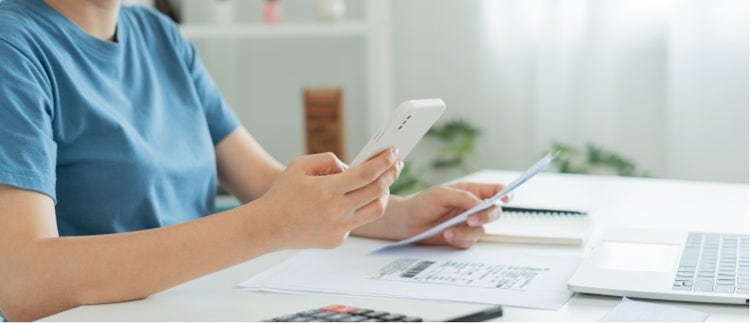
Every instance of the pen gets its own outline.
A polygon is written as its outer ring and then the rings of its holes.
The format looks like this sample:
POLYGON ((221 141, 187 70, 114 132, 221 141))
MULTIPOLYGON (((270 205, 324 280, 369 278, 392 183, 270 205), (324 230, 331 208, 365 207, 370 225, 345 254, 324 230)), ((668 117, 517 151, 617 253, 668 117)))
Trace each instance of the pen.
POLYGON ((502 306, 498 305, 480 311, 462 316, 447 320, 446 322, 477 322, 484 321, 499 317, 503 315, 503 311, 502 306))
POLYGON ((501 206, 502 210, 507 212, 526 213, 558 214, 563 215, 587 215, 587 212, 583 211, 573 210, 551 209, 537 208, 517 207, 509 206, 501 206))

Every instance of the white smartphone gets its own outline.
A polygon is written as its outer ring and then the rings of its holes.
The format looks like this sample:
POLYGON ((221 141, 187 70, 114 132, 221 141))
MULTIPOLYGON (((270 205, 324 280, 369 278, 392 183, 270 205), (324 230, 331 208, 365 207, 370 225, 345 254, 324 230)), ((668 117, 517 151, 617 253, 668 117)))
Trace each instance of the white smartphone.
POLYGON ((430 128, 440 117, 446 109, 445 103, 440 99, 422 99, 420 100, 411 100, 401 103, 391 114, 389 118, 386 122, 376 133, 359 153, 352 161, 349 166, 354 167, 364 162, 377 155, 386 149, 394 147, 399 150, 399 159, 403 160, 430 128))

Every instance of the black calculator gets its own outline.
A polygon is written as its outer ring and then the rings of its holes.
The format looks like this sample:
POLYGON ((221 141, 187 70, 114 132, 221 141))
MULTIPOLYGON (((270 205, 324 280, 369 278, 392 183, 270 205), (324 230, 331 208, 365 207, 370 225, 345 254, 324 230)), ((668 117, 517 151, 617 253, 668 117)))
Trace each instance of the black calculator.
MULTIPOLYGON (((330 305, 324 307, 281 316, 273 318, 266 321, 277 322, 306 322, 310 321, 323 322, 423 322, 422 317, 410 316, 386 311, 382 311, 345 305, 330 305)), ((502 306, 497 305, 477 312, 446 320, 446 322, 476 322, 483 321, 502 316, 503 312, 502 306)))
POLYGON ((273 318, 267 321, 278 322, 304 322, 313 321, 320 322, 324 321, 331 322, 422 322, 423 318, 384 311, 368 309, 345 305, 330 305, 323 307, 281 316, 273 318))

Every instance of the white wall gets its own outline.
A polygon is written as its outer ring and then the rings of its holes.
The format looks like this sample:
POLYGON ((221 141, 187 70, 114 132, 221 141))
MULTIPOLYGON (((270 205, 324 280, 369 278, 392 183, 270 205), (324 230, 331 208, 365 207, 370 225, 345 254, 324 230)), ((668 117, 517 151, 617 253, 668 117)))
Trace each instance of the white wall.
POLYGON ((553 139, 577 145, 593 142, 632 158, 653 176, 686 179, 748 182, 748 6, 746 1, 734 0, 710 1, 621 1, 577 0, 555 1, 516 0, 497 1, 425 0, 402 0, 394 2, 395 96, 397 101, 413 97, 442 96, 449 106, 448 116, 468 119, 486 131, 480 142, 481 157, 486 167, 522 169, 548 148, 553 139))
POLYGON ((671 168, 664 174, 668 177, 747 181, 748 173, 748 1, 719 1, 702 1, 693 6, 676 8, 679 12, 670 31, 669 45, 668 68, 671 72, 668 84, 669 104, 666 128, 667 157, 666 162, 671 168), (702 42, 694 42, 697 37, 702 42))
MULTIPOLYGON (((482 167, 521 170, 548 148, 552 139, 579 145, 590 141, 635 159, 640 167, 655 176, 683 179, 748 182, 748 3, 742 0, 424 0, 393 0, 393 26, 394 98, 396 102, 412 98, 442 97, 450 107, 444 119, 465 118, 485 130, 479 144, 482 167)), ((364 39, 336 40, 270 40, 227 43, 219 40, 197 42, 224 92, 250 130, 271 153, 286 163, 303 152, 301 88, 308 85, 342 84, 346 90, 348 150, 351 156, 366 142, 366 56, 364 39)), ((288 20, 314 20, 314 0, 283 0, 288 20)), ((186 9, 189 20, 210 21, 206 0, 190 0, 186 9)), ((238 10, 245 21, 259 21, 261 0, 243 1, 238 10)), ((347 1, 348 19, 361 19, 364 10, 361 1, 347 1)), ((414 153, 431 148, 427 143, 414 153)))

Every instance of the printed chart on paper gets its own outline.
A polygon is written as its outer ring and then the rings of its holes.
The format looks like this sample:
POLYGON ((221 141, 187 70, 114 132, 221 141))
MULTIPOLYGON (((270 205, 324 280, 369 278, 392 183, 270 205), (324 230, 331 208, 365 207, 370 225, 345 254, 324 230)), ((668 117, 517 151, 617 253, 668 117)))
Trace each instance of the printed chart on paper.
POLYGON ((410 247, 398 248, 374 254, 361 251, 361 247, 346 244, 334 250, 305 250, 241 283, 242 288, 252 291, 305 293, 319 293, 412 299, 480 303, 557 310, 566 304, 573 293, 567 288, 567 282, 579 264, 581 258, 572 253, 538 254, 500 250, 491 246, 460 251, 446 247, 410 247))
POLYGON ((502 289, 522 291, 531 284, 533 280, 541 274, 550 270, 550 267, 536 266, 525 266, 458 261, 449 260, 445 261, 427 260, 416 258, 409 258, 403 257, 395 260, 379 270, 377 274, 371 277, 372 279, 419 283, 436 284, 502 289))

